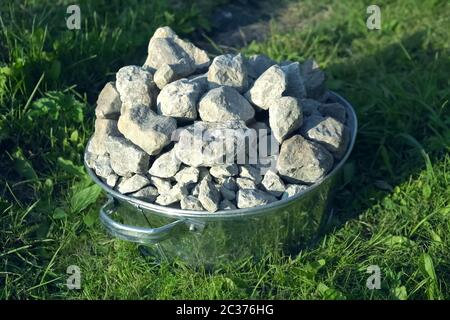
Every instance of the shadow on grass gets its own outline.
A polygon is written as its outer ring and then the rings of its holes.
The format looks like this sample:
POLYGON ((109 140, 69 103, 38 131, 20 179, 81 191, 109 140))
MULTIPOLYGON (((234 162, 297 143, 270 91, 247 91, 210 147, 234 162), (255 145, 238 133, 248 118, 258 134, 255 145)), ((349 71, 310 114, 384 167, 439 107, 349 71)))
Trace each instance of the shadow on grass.
POLYGON ((335 205, 337 210, 326 231, 329 232, 381 202, 394 188, 416 176, 425 169, 430 170, 431 164, 441 161, 448 147, 448 117, 443 116, 441 107, 448 98, 447 72, 450 68, 450 63, 444 54, 438 55, 442 50, 432 47, 427 41, 425 32, 419 32, 390 45, 373 55, 367 56, 357 61, 352 60, 348 63, 332 65, 326 70, 331 77, 347 83, 334 89, 348 99, 354 107, 358 116, 359 130, 353 151, 344 169, 344 185, 336 193, 335 205))

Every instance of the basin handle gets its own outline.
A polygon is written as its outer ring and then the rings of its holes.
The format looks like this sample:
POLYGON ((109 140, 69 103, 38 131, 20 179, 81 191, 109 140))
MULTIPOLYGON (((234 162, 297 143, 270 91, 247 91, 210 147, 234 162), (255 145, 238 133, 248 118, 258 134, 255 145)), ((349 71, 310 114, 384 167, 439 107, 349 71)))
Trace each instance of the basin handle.
POLYGON ((111 214, 115 211, 115 200, 109 196, 107 201, 100 209, 100 220, 111 235, 124 240, 135 242, 143 244, 157 243, 167 238, 175 227, 186 222, 183 220, 177 220, 166 225, 156 228, 149 228, 139 227, 122 224, 111 218, 111 214))

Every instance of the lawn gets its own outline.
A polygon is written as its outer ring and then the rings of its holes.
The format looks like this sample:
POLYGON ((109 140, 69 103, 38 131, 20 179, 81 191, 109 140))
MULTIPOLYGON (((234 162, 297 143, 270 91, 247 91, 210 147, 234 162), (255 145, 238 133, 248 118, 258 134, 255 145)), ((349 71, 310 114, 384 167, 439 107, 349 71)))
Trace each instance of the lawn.
POLYGON ((82 20, 81 30, 68 30, 64 19, 69 1, 59 1, 57 6, 48 0, 28 0, 0 3, 0 299, 171 299, 176 298, 233 299, 450 299, 450 41, 450 3, 446 1, 376 1, 381 9, 381 30, 367 30, 367 1, 281 1, 279 11, 274 13, 267 39, 239 49, 246 54, 264 53, 276 60, 299 60, 314 57, 328 73, 328 86, 348 99, 355 107, 360 125, 355 147, 344 171, 344 181, 337 193, 335 214, 325 234, 316 245, 290 257, 271 255, 258 262, 224 266, 211 272, 192 268, 178 261, 158 263, 154 258, 144 255, 137 245, 110 238, 103 230, 98 219, 98 209, 106 199, 97 186, 93 186, 82 165, 83 146, 92 132, 96 94, 122 65, 143 64, 147 42, 156 27, 168 24, 184 37, 190 37, 195 29, 209 30, 212 9, 226 1, 183 2, 183 7, 175 1, 154 0, 141 4, 137 1, 80 1, 82 20), (82 273, 81 290, 69 290, 66 285, 67 266, 78 265, 82 273), (380 266, 381 289, 369 290, 366 285, 370 265, 380 266))

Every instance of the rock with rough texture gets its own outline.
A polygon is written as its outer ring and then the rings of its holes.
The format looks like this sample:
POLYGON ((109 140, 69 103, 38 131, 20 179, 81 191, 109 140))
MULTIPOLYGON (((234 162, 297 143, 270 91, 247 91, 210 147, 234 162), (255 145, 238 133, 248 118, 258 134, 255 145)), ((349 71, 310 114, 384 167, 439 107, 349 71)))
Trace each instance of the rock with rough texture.
POLYGON ((188 184, 197 183, 199 179, 200 170, 198 168, 192 167, 185 167, 177 173, 174 177, 176 181, 180 184, 184 184, 186 185, 188 184))
POLYGON ((150 179, 151 183, 156 187, 159 193, 160 194, 164 194, 168 192, 172 187, 172 186, 171 182, 167 179, 151 176, 150 179))
POLYGON ((219 185, 218 188, 220 192, 223 199, 225 199, 230 200, 230 201, 235 199, 236 197, 236 193, 234 191, 227 188, 222 185, 219 185))
POLYGON ((97 101, 97 105, 95 110, 96 118, 99 119, 101 118, 106 119, 112 119, 117 120, 120 114, 121 102, 119 94, 113 82, 108 82, 102 90, 99 95, 97 101))
POLYGON ((209 122, 220 122, 232 120, 237 120, 248 121, 254 118, 255 113, 254 109, 247 100, 234 89, 230 87, 222 86, 208 91, 201 99, 199 103, 199 113, 201 120, 209 122))
POLYGON ((256 79, 262 74, 269 68, 274 65, 275 65, 275 62, 271 59, 264 55, 260 54, 261 55, 253 55, 246 59, 246 62, 248 74, 251 78, 256 79))
POLYGON ((175 184, 171 189, 166 192, 161 194, 156 198, 155 203, 166 206, 169 205, 176 203, 182 200, 182 199, 188 195, 188 192, 186 186, 178 184, 175 184))
POLYGON ((303 77, 307 95, 307 97, 321 101, 325 95, 326 97, 326 92, 325 79, 326 81, 325 73, 321 70, 316 62, 312 59, 308 59, 302 64, 301 69, 302 77, 303 77))
POLYGON ((116 73, 116 87, 122 102, 122 114, 129 106, 141 104, 150 107, 154 105, 158 92, 157 88, 153 80, 153 75, 150 71, 138 66, 125 66, 116 73))
POLYGON ((234 162, 236 155, 242 156, 246 153, 245 140, 249 130, 244 123, 239 121, 217 122, 199 122, 183 128, 179 135, 179 141, 175 146, 177 156, 185 165, 196 167, 210 167, 215 165, 234 162))
POLYGON ((271 105, 271 100, 281 97, 287 88, 287 77, 283 70, 279 66, 275 65, 265 71, 255 82, 250 90, 246 92, 245 96, 251 103, 264 110, 268 110, 271 105))
POLYGON ((227 164, 219 165, 211 167, 209 171, 212 176, 216 178, 223 178, 232 176, 236 176, 239 172, 239 168, 236 164, 232 163, 233 164, 227 164))
POLYGON ((247 69, 242 54, 234 55, 230 54, 226 54, 215 57, 210 66, 208 72, 208 81, 212 89, 218 86, 226 86, 231 87, 235 89, 240 92, 243 92, 247 87, 247 69))
POLYGON ((93 162, 92 169, 95 171, 96 175, 101 177, 106 178, 110 175, 113 174, 113 170, 112 170, 109 156, 105 155, 99 155, 93 162))
POLYGON ((237 209, 237 208, 234 203, 229 200, 225 199, 219 203, 219 210, 233 210, 237 209))
POLYGON ((196 70, 193 61, 183 58, 175 64, 165 64, 158 68, 154 75, 154 81, 160 90, 161 89, 171 82, 184 78, 192 74, 196 70))
POLYGON ((281 196, 285 191, 286 187, 284 183, 280 177, 274 172, 270 170, 266 172, 262 181, 262 185, 265 191, 277 197, 281 196))
POLYGON ((332 117, 342 123, 345 123, 346 117, 346 112, 345 107, 338 103, 324 103, 326 104, 322 104, 318 107, 318 111, 324 116, 328 116, 332 117))
POLYGON ((301 132, 303 136, 322 145, 338 159, 340 159, 344 154, 346 150, 349 138, 349 133, 345 125, 334 118, 330 117, 323 117, 315 116, 313 117, 309 117, 301 129, 301 132))
POLYGON ((333 167, 333 156, 323 147, 317 143, 307 140, 299 135, 295 135, 284 142, 283 141, 277 163, 277 169, 279 174, 287 181, 297 183, 311 184, 315 182, 326 175, 326 173, 333 167))
POLYGON ((218 210, 218 205, 220 201, 220 194, 219 192, 212 182, 207 180, 208 179, 203 179, 200 183, 198 193, 199 191, 198 198, 202 205, 206 210, 210 212, 214 212, 218 210))
POLYGON ((150 184, 150 180, 144 176, 139 174, 136 174, 131 177, 126 179, 122 180, 117 187, 117 190, 121 193, 125 194, 134 192, 141 189, 146 186, 150 184))
POLYGON ((223 178, 216 178, 216 180, 218 183, 220 185, 228 189, 236 192, 238 189, 239 188, 236 182, 236 178, 232 177, 227 177, 223 178))
POLYGON ((158 115, 145 105, 133 105, 131 108, 127 109, 125 113, 120 116, 118 123, 118 129, 124 136, 149 154, 154 155, 159 153, 163 147, 170 143, 172 134, 176 129, 176 120, 172 118, 158 115))
POLYGON ((111 166, 115 173, 121 176, 129 176, 134 173, 144 173, 148 170, 150 158, 148 154, 138 147, 131 143, 126 138, 111 136, 106 141, 106 151, 109 153, 111 166))
POLYGON ((144 65, 157 69, 164 64, 172 64, 178 61, 182 58, 186 58, 193 61, 197 69, 202 69, 208 66, 210 62, 210 60, 206 52, 198 48, 191 43, 183 40, 177 36, 173 30, 169 27, 161 27, 156 30, 149 43, 148 50, 148 56, 144 65))
POLYGON ((308 187, 307 185, 293 184, 288 184, 286 189, 282 196, 282 199, 285 199, 291 197, 300 192, 307 189, 308 187))
POLYGON ((321 103, 315 100, 311 99, 301 99, 300 102, 300 104, 302 108, 303 116, 306 117, 318 115, 321 115, 319 111, 319 107, 321 106, 321 103))
POLYGON ((200 201, 196 197, 191 195, 187 195, 187 196, 182 198, 180 202, 181 209, 188 210, 201 211, 205 210, 204 209, 200 201))
POLYGON ((277 198, 270 194, 260 190, 256 189, 240 189, 237 193, 237 207, 242 209, 243 208, 247 208, 259 206, 268 204, 278 200, 277 198))
POLYGON ((120 136, 120 132, 118 131, 117 124, 117 120, 106 119, 102 119, 100 118, 95 120, 95 129, 94 134, 91 139, 88 148, 88 152, 97 155, 103 155, 106 151, 106 140, 111 136, 120 136))
POLYGON ((269 121, 271 129, 272 134, 276 139, 281 144, 287 136, 291 133, 298 129, 302 125, 303 117, 301 107, 297 99, 292 97, 285 96, 274 100, 269 110, 269 121))
POLYGON ((207 77, 207 73, 203 74, 199 74, 193 75, 190 77, 188 79, 189 82, 195 84, 199 87, 201 92, 203 93, 209 89, 207 77))
POLYGON ((178 120, 186 121, 189 120, 195 120, 197 117, 197 104, 202 91, 199 85, 194 82, 191 82, 186 79, 182 79, 173 82, 164 87, 161 91, 157 99, 157 109, 159 114, 176 118, 178 120))
POLYGON ((199 190, 200 184, 196 184, 191 190, 190 194, 191 192, 191 196, 192 195, 196 197, 198 197, 199 193, 199 190))
POLYGON ((285 93, 285 95, 294 97, 298 99, 306 98, 306 91, 303 78, 301 74, 300 65, 298 62, 294 62, 280 67, 285 72, 287 79, 287 87, 285 93))
POLYGON ((256 189, 257 187, 254 180, 252 180, 248 178, 236 178, 236 185, 241 189, 256 189))
POLYGON ((151 186, 147 186, 136 192, 130 194, 130 196, 131 196, 140 200, 153 203, 156 199, 159 194, 158 190, 155 187, 151 186))
POLYGON ((257 185, 261 182, 263 178, 259 169, 253 166, 249 165, 241 165, 243 166, 239 166, 239 176, 242 178, 246 178, 251 180, 255 182, 256 186, 257 185))
POLYGON ((159 155, 153 163, 150 168, 148 172, 150 175, 162 178, 170 178, 174 176, 178 171, 181 165, 181 163, 175 155, 173 148, 169 151, 159 155))
POLYGON ((108 186, 112 188, 114 188, 116 185, 119 179, 119 176, 116 174, 113 173, 111 174, 105 178, 105 181, 108 186))
POLYGON ((171 38, 152 38, 150 41, 147 59, 144 64, 144 67, 149 67, 157 70, 166 65, 171 65, 176 64, 182 59, 186 60, 190 64, 194 64, 194 62, 190 56, 171 38))

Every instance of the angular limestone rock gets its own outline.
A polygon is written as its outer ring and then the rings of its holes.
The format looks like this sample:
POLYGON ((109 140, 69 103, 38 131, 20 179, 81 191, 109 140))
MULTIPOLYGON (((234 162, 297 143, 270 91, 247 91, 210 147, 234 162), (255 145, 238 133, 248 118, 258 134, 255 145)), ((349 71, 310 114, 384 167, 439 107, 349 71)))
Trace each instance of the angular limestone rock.
POLYGON ((237 185, 239 189, 257 189, 257 187, 254 180, 252 180, 248 178, 242 178, 238 177, 240 178, 236 178, 236 185, 237 185))
POLYGON ((157 69, 164 64, 172 64, 178 61, 182 58, 186 58, 193 61, 197 69, 202 69, 208 66, 210 62, 210 60, 206 52, 198 48, 191 43, 178 37, 170 27, 161 27, 156 30, 149 43, 148 50, 148 56, 144 65, 157 69))
POLYGON ((176 181, 180 184, 184 184, 185 185, 195 183, 197 183, 199 179, 200 170, 198 168, 192 167, 185 167, 177 173, 174 177, 176 181))
POLYGON ((226 87, 222 86, 208 91, 201 99, 199 103, 199 110, 200 117, 203 121, 212 122, 220 122, 232 120, 237 120, 248 121, 254 118, 255 113, 254 109, 247 100, 234 89, 230 87, 226 87))
POLYGON ((188 195, 184 197, 180 200, 181 209, 199 211, 203 211, 204 209, 200 201, 196 197, 191 195, 188 195))
POLYGON ((159 194, 163 194, 167 193, 171 188, 172 190, 172 185, 170 181, 168 179, 158 178, 160 177, 151 176, 150 179, 151 183, 156 187, 159 193, 159 194))
POLYGON ((307 185, 293 184, 288 184, 286 189, 282 196, 282 199, 285 199, 291 197, 300 192, 307 189, 308 187, 307 185))
POLYGON ((185 165, 196 167, 208 167, 221 164, 234 162, 236 155, 245 156, 246 149, 245 147, 247 134, 249 130, 244 123, 239 121, 217 122, 201 122, 199 121, 182 129, 179 135, 179 140, 175 147, 177 156, 185 165))
POLYGON ((223 199, 225 199, 230 200, 230 201, 235 199, 236 197, 236 193, 234 191, 227 188, 222 185, 219 185, 218 188, 220 192, 223 199))
POLYGON ((95 171, 96 175, 101 177, 106 178, 110 175, 113 174, 113 170, 112 170, 109 156, 105 155, 99 155, 93 162, 92 168, 95 171))
POLYGON ((280 177, 279 177, 274 171, 270 170, 266 172, 262 181, 262 185, 265 191, 277 197, 281 196, 285 191, 286 187, 284 183, 280 177))
POLYGON ((94 134, 91 139, 88 147, 88 151, 96 155, 103 155, 106 151, 106 140, 111 136, 120 136, 120 132, 118 131, 117 124, 117 120, 105 119, 100 118, 95 120, 95 130, 94 134))
POLYGON ((287 79, 287 87, 285 93, 285 95, 294 97, 298 99, 306 98, 306 90, 302 76, 299 62, 294 62, 280 67, 285 72, 287 79))
POLYGON ((243 208, 247 208, 259 206, 268 204, 278 200, 278 199, 270 194, 260 190, 256 189, 240 189, 237 193, 237 207, 242 209, 243 208))
POLYGON ((239 166, 239 175, 240 177, 249 179, 255 182, 256 186, 257 185, 261 182, 263 178, 259 169, 253 166, 249 165, 241 165, 243 166, 239 166))
POLYGON ((212 176, 216 178, 223 178, 233 176, 235 176, 239 174, 239 169, 237 165, 233 163, 231 164, 227 164, 219 165, 211 167, 209 171, 212 176))
POLYGON ((157 85, 159 89, 163 89, 166 85, 172 82, 177 80, 188 76, 195 72, 195 66, 192 60, 185 59, 183 58, 175 64, 164 64, 155 72, 154 77, 154 81, 156 85, 157 85))
POLYGON ((136 192, 130 194, 130 196, 131 196, 140 200, 152 203, 154 202, 159 194, 158 190, 155 187, 151 186, 147 186, 136 192))
POLYGON ((236 182, 236 178, 234 177, 226 177, 224 178, 216 178, 217 183, 222 186, 228 189, 236 192, 238 189, 239 188, 236 182))
POLYGON ((108 186, 112 188, 114 188, 116 185, 119 179, 119 176, 116 174, 113 173, 108 176, 107 176, 105 181, 108 186))
POLYGON ((299 135, 295 135, 284 142, 283 141, 277 163, 277 168, 278 172, 285 180, 296 183, 312 184, 321 178, 325 176, 328 171, 333 167, 333 156, 323 147, 317 143, 305 139, 299 135))
POLYGON ((127 109, 125 113, 120 116, 118 123, 118 129, 124 136, 149 154, 154 155, 159 153, 163 147, 170 143, 172 134, 176 129, 176 120, 172 118, 158 115, 145 105, 133 105, 131 108, 127 109))
POLYGON ((275 65, 265 71, 254 83, 251 89, 245 93, 245 97, 253 104, 264 110, 268 110, 271 105, 271 100, 281 97, 287 88, 287 77, 283 70, 279 66, 275 65))
POLYGON ((348 145, 349 135, 348 129, 340 122, 334 118, 330 117, 323 117, 316 116, 312 117, 309 117, 301 129, 301 132, 303 136, 322 145, 338 159, 340 159, 344 154, 348 145))
POLYGON ((122 180, 117 187, 117 190, 121 193, 125 194, 137 191, 150 184, 150 183, 149 179, 144 176, 139 174, 136 174, 131 177, 126 179, 122 180))
POLYGON ((182 199, 188 195, 188 192, 186 186, 178 184, 175 184, 171 189, 166 192, 161 194, 156 198, 155 203, 166 206, 169 205, 176 203, 182 200, 182 199))
POLYGON ((240 92, 243 92, 247 87, 247 70, 245 62, 244 64, 244 59, 241 54, 235 55, 230 54, 226 54, 215 57, 210 66, 208 72, 208 80, 211 88, 214 88, 218 86, 226 86, 231 87, 235 89, 240 92))
POLYGON ((194 82, 189 81, 186 79, 182 79, 173 82, 163 88, 160 93, 157 99, 157 105, 158 113, 167 116, 173 117, 179 120, 195 120, 197 117, 197 104, 201 94, 202 93, 200 85, 194 82))
POLYGON ((148 172, 150 175, 162 178, 170 178, 174 176, 178 171, 181 165, 181 161, 177 158, 175 154, 174 149, 171 150, 158 156, 151 166, 148 172))
POLYGON ((157 88, 153 80, 153 74, 149 71, 138 66, 125 66, 116 73, 116 87, 123 105, 121 113, 123 113, 125 109, 132 105, 136 105, 141 104, 150 107, 154 105, 158 92, 157 88))
POLYGON ((208 179, 204 179, 200 182, 199 187, 198 194, 198 198, 202 205, 206 210, 210 212, 214 212, 218 210, 218 205, 220 201, 220 194, 219 192, 212 182, 207 180, 208 179))
POLYGON ((233 210, 237 209, 237 208, 233 202, 229 200, 225 199, 219 203, 219 210, 233 210))
POLYGON ((272 105, 269 110, 269 121, 271 129, 272 134, 276 139, 281 144, 287 136, 291 133, 298 129, 302 125, 303 117, 301 107, 296 98, 285 96, 287 97, 281 97, 273 101, 272 105))
POLYGON ((104 119, 112 119, 117 120, 120 114, 121 102, 119 94, 113 82, 108 82, 102 90, 99 95, 97 100, 97 104, 95 112, 97 119, 103 118, 104 119))
POLYGON ((129 176, 134 173, 144 173, 148 170, 150 157, 149 155, 126 139, 122 137, 118 137, 110 136, 105 143, 107 153, 109 153, 111 166, 115 173, 121 176, 129 176))

